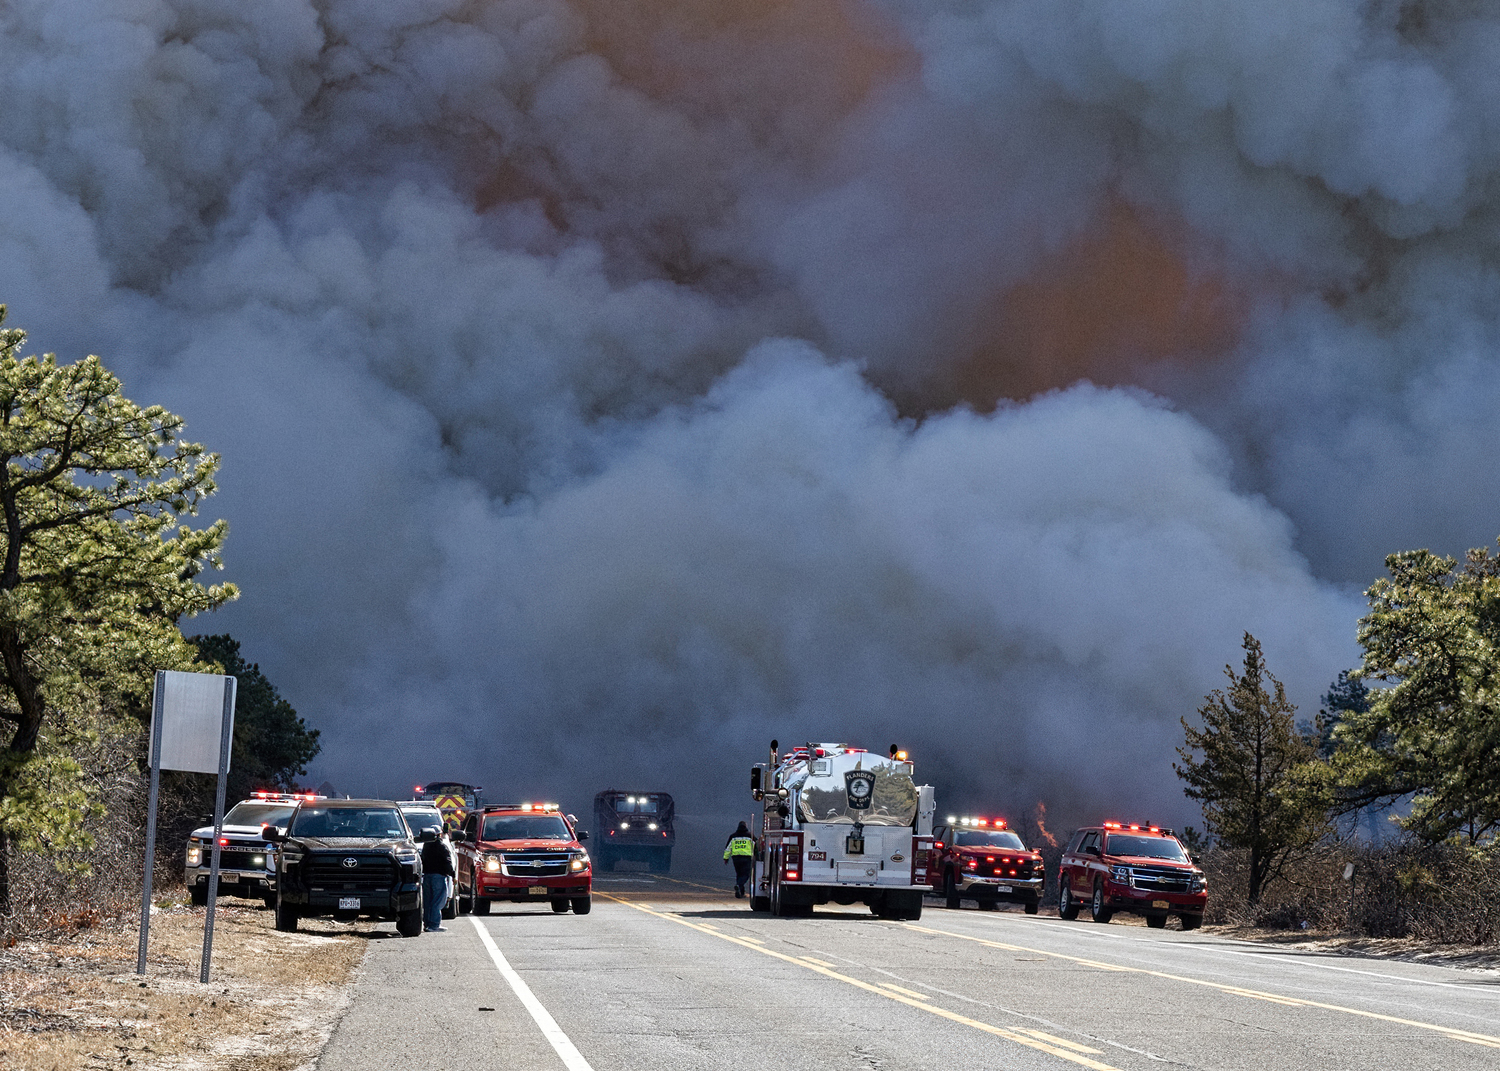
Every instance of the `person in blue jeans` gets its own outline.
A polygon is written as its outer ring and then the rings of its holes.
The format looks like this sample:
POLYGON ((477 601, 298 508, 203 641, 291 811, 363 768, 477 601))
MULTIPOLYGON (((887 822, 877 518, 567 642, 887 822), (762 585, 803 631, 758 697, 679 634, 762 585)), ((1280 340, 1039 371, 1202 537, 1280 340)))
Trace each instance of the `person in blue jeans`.
POLYGON ((422 848, 424 923, 426 932, 442 932, 446 929, 441 925, 443 908, 447 900, 451 881, 455 874, 452 855, 444 839, 434 831, 423 835, 427 837, 422 848))

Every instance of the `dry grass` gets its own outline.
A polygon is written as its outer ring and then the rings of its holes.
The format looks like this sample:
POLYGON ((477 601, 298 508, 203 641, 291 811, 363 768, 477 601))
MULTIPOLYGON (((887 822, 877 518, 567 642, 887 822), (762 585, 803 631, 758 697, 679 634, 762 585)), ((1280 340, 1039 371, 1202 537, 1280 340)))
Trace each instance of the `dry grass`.
POLYGON ((185 906, 179 898, 153 915, 147 975, 136 976, 137 930, 134 918, 101 919, 88 913, 42 935, 17 940, 0 950, 0 1066, 10 1071, 74 1071, 78 1069, 134 1067, 180 1071, 290 1071, 311 1068, 349 998, 348 983, 366 948, 373 926, 318 920, 293 935, 275 932, 272 913, 252 901, 226 898, 217 910, 211 983, 198 983, 204 911, 185 906))

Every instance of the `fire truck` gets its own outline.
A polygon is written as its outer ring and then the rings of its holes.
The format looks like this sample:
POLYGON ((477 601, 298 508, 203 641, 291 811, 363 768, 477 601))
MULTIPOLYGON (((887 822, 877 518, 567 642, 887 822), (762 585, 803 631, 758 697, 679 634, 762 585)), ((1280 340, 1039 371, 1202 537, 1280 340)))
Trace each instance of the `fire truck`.
POLYGON ((768 763, 751 768, 751 796, 762 805, 759 822, 750 825, 756 831, 750 909, 780 916, 810 916, 814 905, 864 903, 883 920, 920 919, 924 892, 929 890, 928 859, 933 848, 934 789, 914 783, 912 762, 894 745, 886 757, 844 744, 810 743, 781 755, 773 739, 768 763))
POLYGON ((483 806, 482 787, 459 782, 435 781, 424 786, 420 785, 414 787, 415 800, 432 802, 443 815, 445 826, 451 830, 463 825, 469 813, 483 806))

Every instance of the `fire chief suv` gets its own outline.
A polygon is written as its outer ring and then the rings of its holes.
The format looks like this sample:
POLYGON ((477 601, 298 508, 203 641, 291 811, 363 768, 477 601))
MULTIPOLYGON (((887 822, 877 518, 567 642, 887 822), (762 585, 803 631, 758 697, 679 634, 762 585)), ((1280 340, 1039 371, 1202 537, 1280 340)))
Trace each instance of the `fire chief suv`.
POLYGON ((576 829, 573 816, 560 814, 557 803, 489 805, 469 813, 455 837, 457 912, 462 913, 488 914, 494 901, 549 903, 555 913, 589 914, 591 907, 591 860, 581 844, 588 832, 576 829))
POLYGON ((1151 928, 1164 928, 1169 915, 1177 915, 1184 931, 1199 928, 1207 898, 1207 881, 1173 831, 1144 823, 1106 822, 1101 825, 1077 830, 1070 842, 1059 869, 1059 914, 1063 919, 1074 920, 1085 903, 1094 922, 1108 923, 1117 911, 1141 914, 1151 928))
POLYGON ((329 916, 345 922, 364 917, 395 922, 402 937, 418 937, 423 931, 420 852, 398 805, 392 801, 366 800, 313 800, 300 803, 284 827, 270 829, 268 839, 278 844, 275 929, 286 932, 295 931, 300 917, 329 916))

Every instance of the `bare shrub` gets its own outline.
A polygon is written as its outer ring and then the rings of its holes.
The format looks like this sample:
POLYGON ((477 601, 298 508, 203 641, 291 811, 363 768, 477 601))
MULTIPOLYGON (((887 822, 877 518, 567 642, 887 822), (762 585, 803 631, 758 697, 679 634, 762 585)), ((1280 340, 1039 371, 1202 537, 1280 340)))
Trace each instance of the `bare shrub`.
POLYGON ((1415 937, 1441 944, 1489 944, 1500 938, 1500 858, 1450 844, 1428 846, 1405 842, 1361 850, 1355 858, 1352 928, 1371 937, 1415 937))

